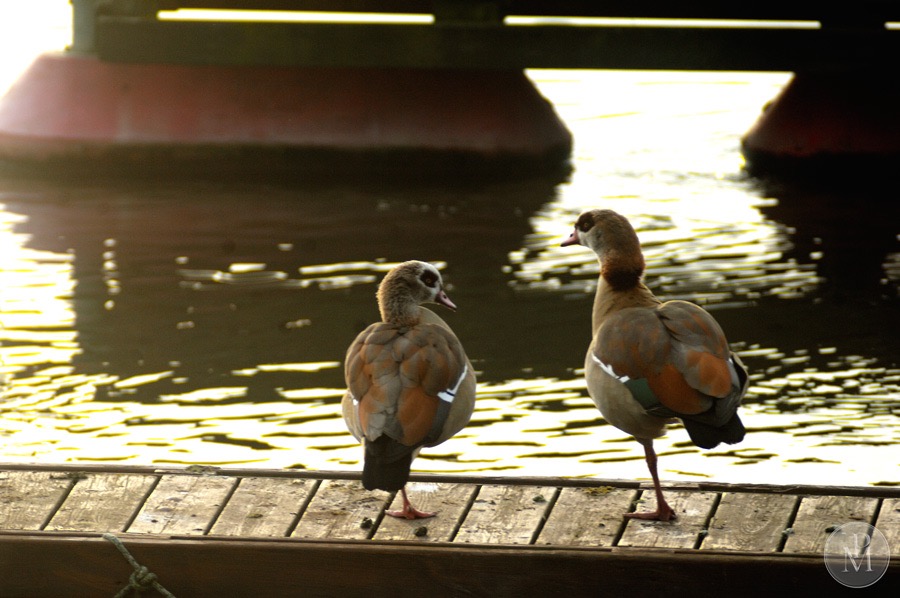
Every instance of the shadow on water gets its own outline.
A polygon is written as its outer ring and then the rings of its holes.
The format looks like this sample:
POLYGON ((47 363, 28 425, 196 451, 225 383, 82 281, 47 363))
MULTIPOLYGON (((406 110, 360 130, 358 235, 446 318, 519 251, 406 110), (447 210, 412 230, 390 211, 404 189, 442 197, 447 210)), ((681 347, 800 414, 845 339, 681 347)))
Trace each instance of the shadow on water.
MULTIPOLYGON (((191 379, 191 386, 207 386, 258 364, 341 361, 348 342, 359 330, 378 317, 374 296, 375 285, 392 263, 417 258, 441 263, 459 313, 448 316, 475 361, 497 355, 486 363, 485 380, 505 380, 537 356, 504 355, 503 346, 514 343, 521 349, 543 345, 542 355, 560 353, 547 350, 547 325, 529 316, 536 306, 514 301, 502 272, 508 256, 530 231, 529 215, 554 197, 556 180, 533 179, 487 186, 454 185, 410 187, 387 184, 256 185, 172 184, 94 186, 49 188, 24 194, 8 192, 3 200, 8 210, 27 217, 16 229, 30 236, 29 247, 72 256, 73 304, 80 351, 73 362, 86 373, 114 372, 122 378, 152 371, 173 370, 169 380, 191 379), (497 334, 484 334, 486 324, 497 334)), ((310 377, 310 382, 339 388, 343 381, 338 369, 328 368, 310 377)), ((267 385, 241 400, 265 401, 275 387, 267 385)), ((153 402, 159 389, 152 395, 132 398, 153 402)), ((540 368, 560 374, 558 364, 540 368)))
MULTIPOLYGON (((897 203, 885 198, 886 180, 821 179, 817 180, 755 179, 759 194, 777 200, 760 206, 761 214, 788 230, 791 242, 782 255, 784 261, 815 264, 816 286, 800 297, 784 300, 776 296, 759 299, 751 319, 741 312, 716 311, 716 317, 735 338, 760 339, 759 347, 742 352, 755 371, 756 386, 748 393, 748 402, 760 402, 762 413, 782 413, 790 416, 790 424, 782 429, 798 439, 807 436, 819 439, 808 456, 788 458, 786 463, 827 463, 850 444, 873 449, 843 459, 849 469, 878 469, 879 450, 893 451, 900 439, 895 428, 900 409, 900 342, 895 331, 900 330, 900 269, 900 236, 897 229, 900 213, 897 203)), ((897 485, 888 463, 879 484, 897 485)))
POLYGON ((885 197, 886 180, 850 181, 843 179, 829 186, 821 181, 773 179, 758 179, 753 182, 762 196, 776 199, 759 207, 763 216, 788 230, 790 243, 782 252, 782 261, 815 265, 816 286, 797 300, 783 301, 776 296, 757 301, 758 315, 749 323, 739 314, 719 314, 742 339, 754 336, 748 327, 759 329, 776 346, 801 350, 840 343, 846 351, 862 355, 878 355, 881 364, 895 368, 900 362, 900 344, 896 335, 887 332, 900 329, 900 267, 900 236, 896 227, 900 219, 900 204, 885 197))
POLYGON ((900 220, 900 205, 887 191, 892 186, 888 180, 870 178, 863 180, 841 180, 826 188, 823 183, 789 183, 771 180, 761 183, 764 194, 779 199, 777 204, 763 207, 762 212, 768 217, 791 228, 794 248, 787 255, 802 261, 814 261, 822 281, 820 293, 835 302, 856 301, 880 303, 897 299, 897 287, 900 277, 894 257, 899 249, 897 224, 900 220))

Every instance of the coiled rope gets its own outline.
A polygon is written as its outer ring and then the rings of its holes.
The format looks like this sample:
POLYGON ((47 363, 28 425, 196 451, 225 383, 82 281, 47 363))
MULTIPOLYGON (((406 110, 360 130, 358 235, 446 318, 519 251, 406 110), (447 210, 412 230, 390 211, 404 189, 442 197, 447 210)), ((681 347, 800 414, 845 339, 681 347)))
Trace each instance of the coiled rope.
POLYGON ((113 544, 125 558, 129 563, 133 567, 134 571, 129 578, 128 585, 120 590, 114 598, 125 598, 132 591, 139 596, 141 592, 147 591, 152 589, 166 598, 176 598, 173 594, 164 588, 157 580, 156 574, 152 573, 147 567, 140 565, 127 549, 118 537, 109 533, 104 533, 102 537, 113 544))

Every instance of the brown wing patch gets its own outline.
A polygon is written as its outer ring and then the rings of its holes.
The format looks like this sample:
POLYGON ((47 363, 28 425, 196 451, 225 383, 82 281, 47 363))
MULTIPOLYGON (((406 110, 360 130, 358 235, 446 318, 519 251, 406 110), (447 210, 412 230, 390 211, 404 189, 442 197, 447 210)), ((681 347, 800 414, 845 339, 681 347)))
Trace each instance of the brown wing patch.
POLYGON ((709 400, 686 382, 684 377, 672 364, 667 364, 658 372, 647 377, 648 384, 662 405, 680 414, 690 415, 704 412, 710 407, 709 400))
POLYGON ((720 328, 713 318, 698 306, 685 302, 667 302, 657 309, 639 308, 623 309, 608 318, 600 330, 595 348, 597 357, 618 375, 634 379, 645 379, 660 403, 676 412, 688 415, 702 413, 712 405, 710 397, 725 397, 732 392, 732 380, 727 358, 730 353, 720 328))
POLYGON ((417 386, 403 392, 399 402, 397 417, 404 436, 397 441, 409 446, 415 446, 425 441, 426 437, 431 430, 438 407, 439 400, 424 393, 421 387, 417 386))
POLYGON ((672 361, 683 375, 689 385, 712 397, 724 397, 731 393, 733 383, 731 373, 727 360, 730 355, 728 344, 722 329, 710 314, 698 306, 684 301, 670 301, 660 306, 658 311, 661 321, 672 336, 672 361))
POLYGON ((432 429, 439 404, 438 394, 455 384, 462 373, 465 363, 461 348, 453 333, 440 326, 427 324, 401 330, 385 323, 378 323, 371 326, 361 333, 348 350, 345 366, 345 375, 348 388, 358 402, 359 423, 361 434, 372 441, 383 434, 409 446, 421 444, 432 429))
POLYGON ((715 397, 726 397, 732 390, 732 380, 727 360, 707 352, 690 350, 685 350, 685 371, 690 380, 690 384, 707 395, 715 397))
POLYGON ((641 308, 629 308, 617 312, 607 320, 598 332, 598 338, 595 347, 598 357, 605 363, 610 365, 616 374, 634 379, 646 378, 650 375, 658 373, 667 362, 669 355, 671 342, 666 330, 652 310, 641 308))
POLYGON ((656 310, 661 321, 675 340, 689 347, 700 349, 722 358, 728 357, 729 351, 727 342, 722 329, 710 314, 698 306, 688 302, 675 300, 664 303, 656 310))

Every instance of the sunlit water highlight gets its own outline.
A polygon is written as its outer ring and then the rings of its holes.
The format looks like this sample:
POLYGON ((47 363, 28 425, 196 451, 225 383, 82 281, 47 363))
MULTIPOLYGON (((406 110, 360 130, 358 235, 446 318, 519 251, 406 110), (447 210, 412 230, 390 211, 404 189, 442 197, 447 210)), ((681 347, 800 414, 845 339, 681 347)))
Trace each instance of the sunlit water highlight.
MULTIPOLYGON (((343 352, 358 330, 377 317, 373 290, 390 266, 411 257, 433 261, 443 269, 460 312, 446 315, 479 371, 478 406, 471 424, 455 438, 421 455, 416 470, 646 479, 640 448, 631 438, 604 423, 588 398, 581 374, 598 266, 589 250, 558 247, 578 213, 587 207, 608 206, 630 217, 645 244, 648 283, 661 298, 694 300, 714 312, 754 376, 742 414, 750 432, 742 444, 700 452, 678 426, 657 443, 663 478, 768 483, 897 484, 900 458, 900 352, 896 338, 898 262, 896 207, 859 210, 863 191, 817 192, 768 186, 742 175, 738 139, 789 77, 784 74, 735 74, 536 71, 530 74, 575 134, 574 172, 567 182, 532 180, 465 186, 404 186, 382 183, 285 186, 202 182, 70 184, 0 178, 0 356, 4 385, 0 408, 0 461, 242 465, 254 467, 359 470, 361 452, 339 418, 343 352)), ((37 52, 68 43, 68 3, 45 0, 0 16, 0 89, 6 88, 37 52)))

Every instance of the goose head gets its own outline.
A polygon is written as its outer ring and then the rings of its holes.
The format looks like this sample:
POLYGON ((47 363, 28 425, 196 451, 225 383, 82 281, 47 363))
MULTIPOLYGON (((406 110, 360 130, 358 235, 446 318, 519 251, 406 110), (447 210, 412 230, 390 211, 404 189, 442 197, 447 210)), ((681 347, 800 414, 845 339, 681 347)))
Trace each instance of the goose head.
POLYGON ((614 211, 606 209, 594 209, 582 213, 577 219, 572 234, 562 242, 561 246, 581 245, 594 251, 601 264, 601 275, 615 286, 620 286, 619 281, 626 281, 635 285, 643 273, 645 265, 639 239, 633 227, 627 219, 614 211))
POLYGON ((434 265, 422 261, 412 260, 400 264, 391 270, 380 283, 377 294, 378 303, 383 321, 406 325, 415 324, 418 320, 418 306, 424 303, 437 303, 455 311, 456 306, 446 294, 441 274, 434 265))

